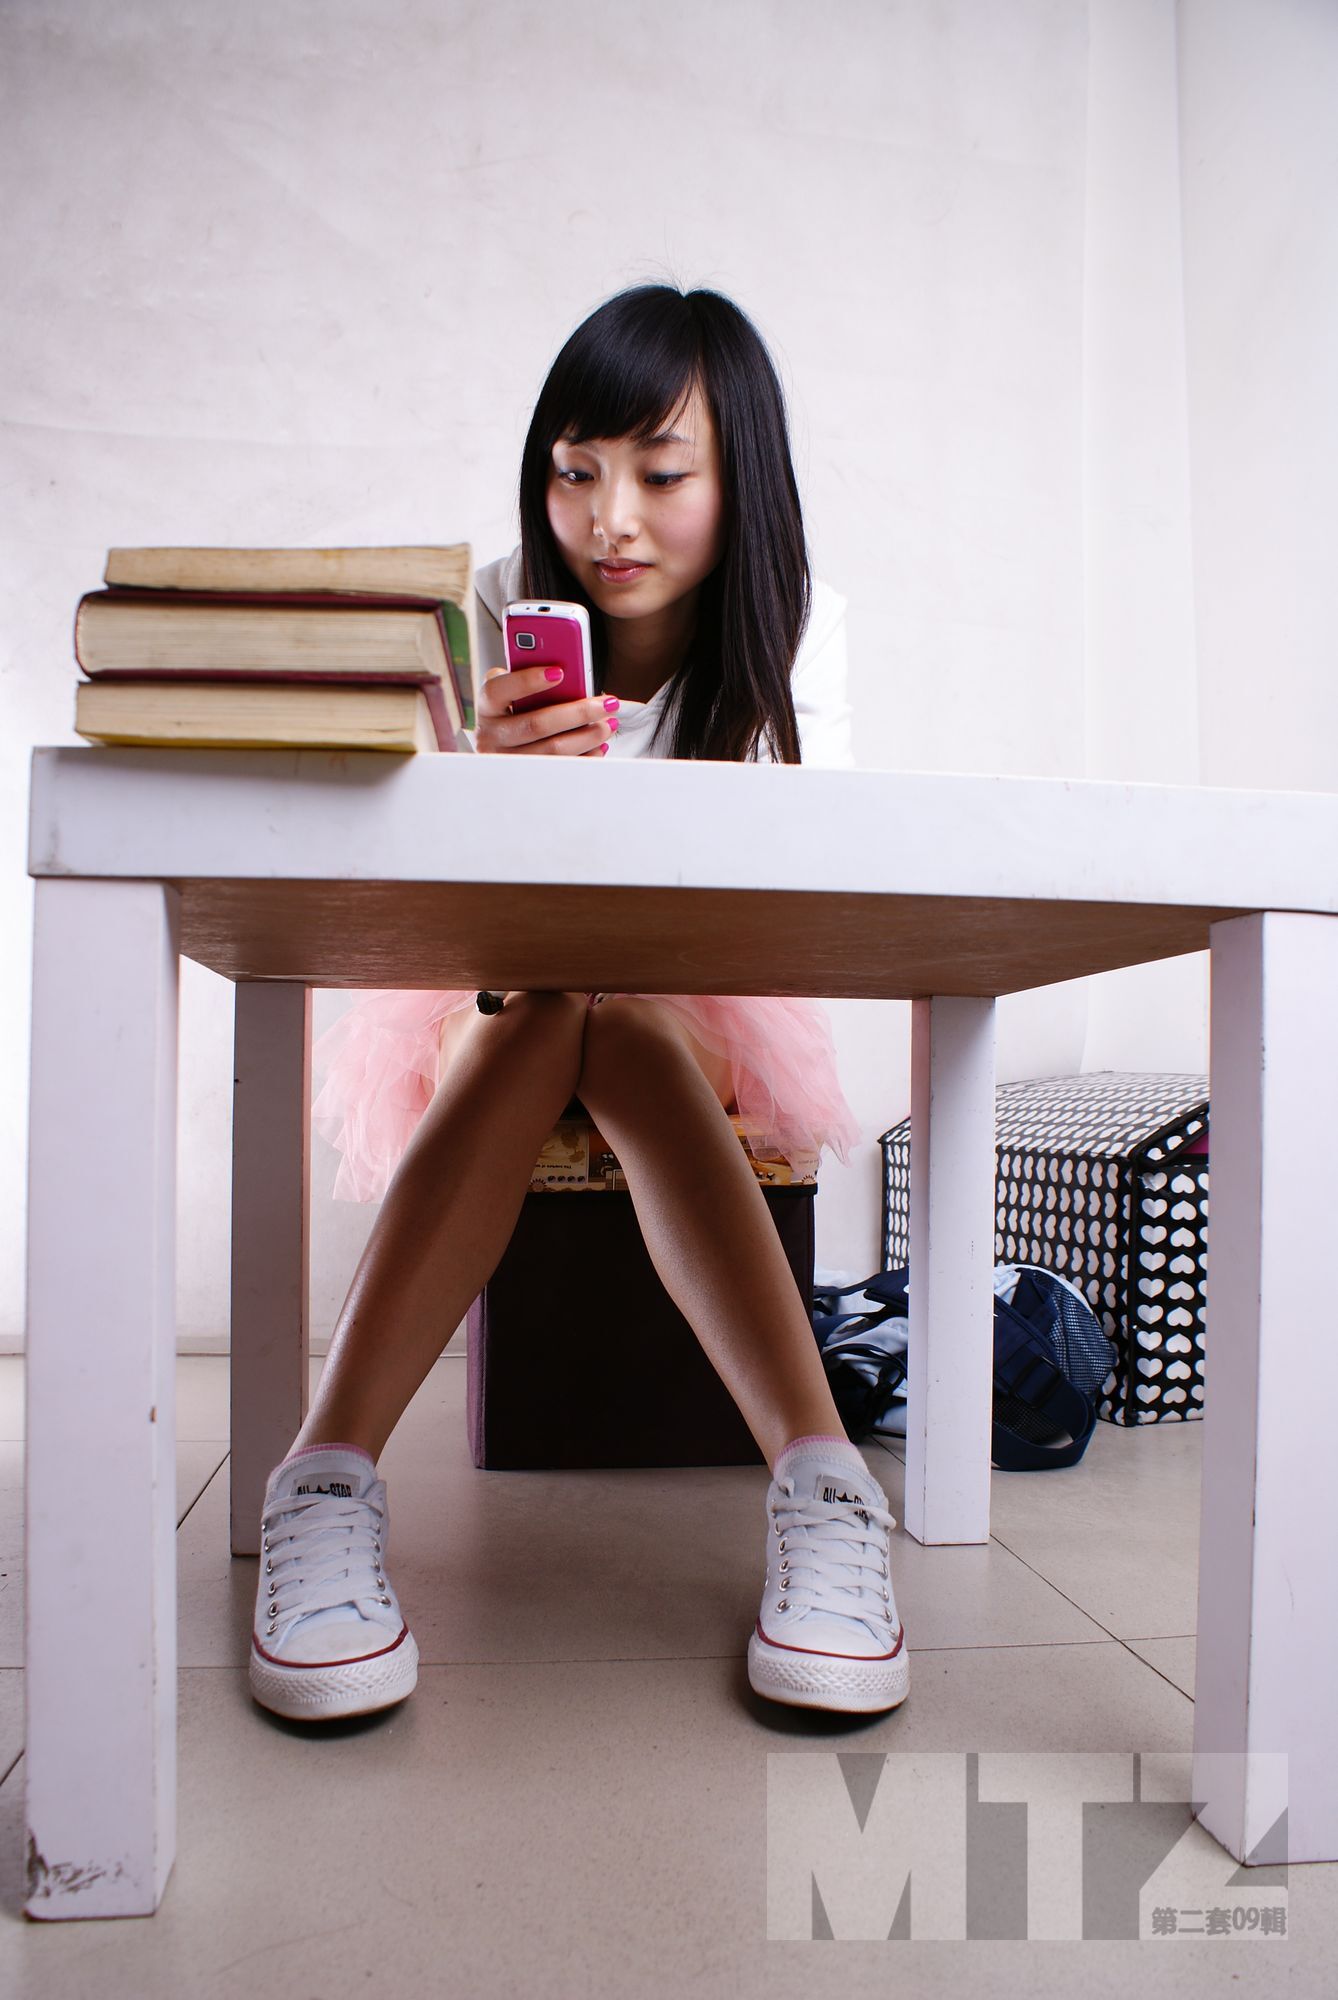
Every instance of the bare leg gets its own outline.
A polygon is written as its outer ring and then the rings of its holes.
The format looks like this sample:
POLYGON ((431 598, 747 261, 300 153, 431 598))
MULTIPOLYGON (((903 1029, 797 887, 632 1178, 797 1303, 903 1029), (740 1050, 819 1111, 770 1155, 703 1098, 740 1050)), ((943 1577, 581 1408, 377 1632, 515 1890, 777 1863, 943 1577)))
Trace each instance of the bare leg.
POLYGON ((488 1017, 474 1013, 461 1028, 445 1075, 392 1181, 348 1292, 312 1407, 293 1447, 339 1442, 362 1446, 376 1460, 404 1409, 500 1259, 514 1228, 539 1150, 576 1088, 587 1009, 584 995, 563 993, 512 993, 502 1013, 488 1017))
POLYGON ((758 1184, 690 1037, 654 1001, 614 995, 590 1010, 578 1094, 623 1166, 645 1242, 666 1290, 683 1313, 737 1404, 769 1466, 792 1438, 811 1433, 844 1435, 809 1321, 758 1184))

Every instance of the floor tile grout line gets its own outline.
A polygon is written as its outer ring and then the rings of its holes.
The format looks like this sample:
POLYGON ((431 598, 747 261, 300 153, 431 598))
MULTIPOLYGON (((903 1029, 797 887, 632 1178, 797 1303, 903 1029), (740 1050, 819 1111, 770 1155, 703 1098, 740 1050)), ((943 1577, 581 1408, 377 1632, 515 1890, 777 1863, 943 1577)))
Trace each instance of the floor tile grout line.
MULTIPOLYGON (((420 1667, 441 1670, 491 1668, 540 1669, 571 1666, 584 1667, 611 1665, 643 1666, 660 1664, 688 1666, 746 1659, 746 1651, 734 1653, 698 1655, 600 1656, 571 1656, 557 1659, 529 1660, 498 1658, 454 1660, 433 1659, 420 1652, 420 1667)), ((919 1655, 1067 1648, 1117 1646, 1130 1650, 1121 1639, 1113 1637, 1100 1639, 1017 1641, 996 1641, 927 1647, 908 1644, 907 1653, 919 1655)), ((200 1672, 204 1671, 245 1672, 246 1661, 226 1663, 210 1662, 179 1666, 179 1671, 200 1672)), ((1140 1665, 1153 1665, 1140 1659, 1140 1665)))
MULTIPOLYGON (((1193 1694, 1188 1694, 1156 1664, 1135 1651, 1131 1643, 1113 1632, 1101 1621, 1088 1612, 1056 1584, 1047 1578, 1020 1554, 995 1534, 991 1533, 990 1539, 1030 1570, 1037 1578, 1058 1594, 1076 1610, 1107 1634, 1107 1638, 1122 1646, 1133 1658, 1163 1679, 1176 1692, 1193 1705, 1193 1694)), ((911 1646, 910 1651, 916 1650, 911 1646)))
MULTIPOLYGON (((1133 1643, 1114 1632, 998 1534, 992 1531, 988 1538, 1030 1571, 1035 1578, 1065 1601, 1102 1636, 1094 1638, 971 1642, 956 1646, 928 1647, 908 1646, 908 1652, 931 1653, 1043 1649, 1053 1645, 1118 1645, 1184 1697, 1184 1691, 1153 1662, 1133 1651, 1133 1643)), ((444 1669, 453 1667, 613 1665, 704 1663, 743 1658, 742 1654, 717 1655, 606 1656, 596 1661, 581 1657, 529 1662, 509 1660, 441 1661, 422 1659, 423 1666, 444 1669)), ((181 1528, 230 1457, 230 1443, 226 1443, 220 1459, 177 1524, 181 1528)), ((1158 1640, 1193 1638, 1194 1634, 1140 1635, 1140 1642, 1154 1643, 1158 1640)), ((905 1460, 880 1441, 874 1448, 905 1468, 905 1460)), ((219 1667, 215 1664, 189 1671, 241 1671, 236 1667, 219 1667)), ((181 1442, 220 1443, 216 1440, 177 1440, 181 1442)))
POLYGON ((1109 1638, 1121 1644, 1126 1643, 1093 1614, 1089 1612, 1068 1593, 1046 1576, 1031 1562, 996 1533, 991 1532, 989 1539, 1018 1561, 1049 1589, 1058 1595, 1082 1616, 1092 1623, 1109 1638))
MULTIPOLYGON (((1030 1571, 1038 1580, 1097 1628, 1101 1638, 968 1642, 958 1646, 927 1648, 908 1644, 908 1653, 1034 1649, 1057 1645, 1074 1646, 1112 1643, 1132 1652, 1133 1642, 1115 1633, 1006 1542, 999 1534, 992 1532, 988 1538, 1030 1571)), ((580 1657, 542 1662, 520 1662, 500 1660, 466 1661, 432 1661, 420 1655, 422 1666, 459 1666, 610 1664, 636 1664, 633 1656, 611 1656, 595 1662, 580 1657)), ((177 1525, 179 1531, 230 1456, 230 1445, 177 1525)), ((682 1659, 710 1661, 743 1656, 741 1655, 637 1656, 649 1663, 663 1663, 682 1659)), ((1152 1662, 1134 1652, 1134 1657, 1183 1695, 1184 1691, 1152 1662)), ((1180 1639, 1196 1637, 1192 1634, 1140 1635, 1138 1641, 1151 1643, 1164 1638, 1180 1639)))
POLYGON ((1194 1706, 1194 1697, 1169 1676, 1164 1670, 1135 1651, 1132 1646, 1126 1644, 1125 1649, 1133 1657, 1160 1677, 1171 1688, 1194 1706))
MULTIPOLYGON (((213 1468, 177 1523, 177 1532, 179 1532, 230 1457, 230 1446, 223 1450, 223 1456, 213 1468)), ((204 1441, 214 1443, 218 1441, 204 1441)))

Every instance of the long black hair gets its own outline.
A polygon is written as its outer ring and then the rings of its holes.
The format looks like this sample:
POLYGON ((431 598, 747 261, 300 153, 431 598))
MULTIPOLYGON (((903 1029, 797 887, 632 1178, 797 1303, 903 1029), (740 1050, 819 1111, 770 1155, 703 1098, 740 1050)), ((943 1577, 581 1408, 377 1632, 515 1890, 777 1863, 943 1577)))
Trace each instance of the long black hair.
POLYGON ((603 689, 608 654, 604 620, 561 556, 546 511, 553 447, 559 440, 628 439, 647 444, 699 387, 711 411, 719 442, 724 505, 724 547, 721 560, 701 585, 696 631, 656 738, 672 720, 671 757, 744 761, 765 741, 777 761, 799 763, 800 751, 790 683, 792 669, 811 604, 811 578, 781 385, 762 338, 744 312, 717 292, 647 284, 616 294, 580 325, 558 353, 535 406, 522 457, 519 506, 526 595, 582 600, 590 611, 597 688, 603 689))

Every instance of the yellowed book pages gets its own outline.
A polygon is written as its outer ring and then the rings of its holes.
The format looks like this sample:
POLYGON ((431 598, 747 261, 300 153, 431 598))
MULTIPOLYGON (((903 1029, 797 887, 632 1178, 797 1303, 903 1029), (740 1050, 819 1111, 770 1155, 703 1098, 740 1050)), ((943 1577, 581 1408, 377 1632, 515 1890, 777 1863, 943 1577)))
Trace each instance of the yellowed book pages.
POLYGON ((737 1115, 731 1115, 731 1123, 743 1146, 757 1179, 765 1185, 784 1186, 816 1185, 820 1155, 817 1151, 799 1152, 791 1159, 762 1144, 758 1135, 750 1131, 737 1115))
POLYGON ((436 614, 429 610, 338 608, 176 604, 162 598, 120 599, 94 596, 83 599, 76 618, 76 653, 85 672, 212 669, 222 675, 229 671, 391 672, 418 673, 444 680, 448 670, 436 614))
MULTIPOLYGON (((453 604, 463 613, 469 636, 469 662, 476 662, 473 558, 470 544, 436 546, 401 546, 321 549, 153 548, 117 548, 109 551, 103 578, 108 586, 207 592, 250 591, 328 591, 429 597, 453 604)), ((458 664, 460 649, 451 635, 458 664)))
POLYGON ((213 747, 351 748, 403 753, 436 752, 439 746, 425 697, 417 687, 351 688, 240 683, 95 681, 78 684, 74 730, 87 740, 105 744, 213 747))
MULTIPOLYGON (((541 1150, 530 1185, 532 1191, 570 1190, 577 1191, 608 1191, 627 1188, 626 1178, 603 1137, 588 1121, 572 1119, 559 1121, 541 1150)), ((792 1161, 759 1145, 755 1153, 748 1131, 737 1115, 731 1115, 731 1124, 758 1181, 767 1186, 816 1186, 819 1153, 802 1153, 792 1161)))

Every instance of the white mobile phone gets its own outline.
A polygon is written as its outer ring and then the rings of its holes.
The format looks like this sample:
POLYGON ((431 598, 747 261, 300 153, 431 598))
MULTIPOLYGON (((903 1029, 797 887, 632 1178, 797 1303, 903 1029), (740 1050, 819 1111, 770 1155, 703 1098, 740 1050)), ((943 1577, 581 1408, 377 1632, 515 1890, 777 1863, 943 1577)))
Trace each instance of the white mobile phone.
POLYGON ((593 671, 589 616, 585 606, 574 602, 525 600, 505 605, 503 624, 507 663, 511 670, 538 665, 563 667, 563 680, 511 703, 513 714, 556 703, 586 698, 593 693, 593 671))

